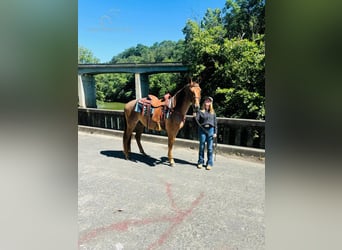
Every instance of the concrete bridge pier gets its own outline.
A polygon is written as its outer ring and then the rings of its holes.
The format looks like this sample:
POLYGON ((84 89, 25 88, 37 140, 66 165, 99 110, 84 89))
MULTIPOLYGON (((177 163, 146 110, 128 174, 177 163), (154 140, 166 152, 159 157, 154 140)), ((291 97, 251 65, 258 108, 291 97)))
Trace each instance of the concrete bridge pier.
POLYGON ((135 73, 135 87, 136 99, 143 98, 143 97, 147 97, 149 92, 149 87, 148 74, 139 73, 135 73))
POLYGON ((85 74, 81 74, 83 75, 78 75, 78 85, 79 101, 79 105, 80 107, 89 108, 95 108, 97 107, 96 102, 96 95, 95 80, 93 75, 85 74))

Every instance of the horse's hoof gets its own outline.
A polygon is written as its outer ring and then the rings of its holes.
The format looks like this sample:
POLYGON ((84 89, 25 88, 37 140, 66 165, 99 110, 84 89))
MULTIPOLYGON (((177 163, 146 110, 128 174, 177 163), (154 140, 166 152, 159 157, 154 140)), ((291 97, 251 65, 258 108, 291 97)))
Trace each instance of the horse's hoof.
POLYGON ((175 167, 176 166, 175 163, 170 163, 170 167, 175 167))

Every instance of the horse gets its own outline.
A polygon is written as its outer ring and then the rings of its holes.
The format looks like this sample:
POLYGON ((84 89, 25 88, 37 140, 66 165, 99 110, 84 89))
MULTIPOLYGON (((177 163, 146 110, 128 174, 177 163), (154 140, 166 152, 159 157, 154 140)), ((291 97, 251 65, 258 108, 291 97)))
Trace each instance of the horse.
MULTIPOLYGON (((171 167, 175 167, 175 162, 173 158, 172 150, 175 139, 180 129, 184 126, 186 115, 191 105, 196 113, 199 110, 201 97, 201 89, 198 83, 191 80, 191 81, 179 90, 170 99, 168 111, 170 111, 169 116, 162 121, 161 126, 144 114, 144 112, 136 112, 136 108, 137 102, 141 99, 132 100, 125 104, 124 108, 125 126, 123 137, 123 147, 126 160, 129 160, 129 154, 131 151, 131 138, 134 128, 136 133, 135 136, 140 153, 147 156, 141 144, 141 135, 143 132, 145 127, 148 129, 161 131, 166 131, 168 138, 168 159, 171 167)), ((160 109, 163 107, 158 107, 154 109, 160 109)))

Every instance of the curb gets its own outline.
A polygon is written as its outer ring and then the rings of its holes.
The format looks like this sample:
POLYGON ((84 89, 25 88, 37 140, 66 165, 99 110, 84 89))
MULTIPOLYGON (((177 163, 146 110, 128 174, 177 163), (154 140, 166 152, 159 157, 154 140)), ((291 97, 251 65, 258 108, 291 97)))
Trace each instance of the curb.
MULTIPOLYGON (((263 161, 265 157, 265 150, 261 149, 245 147, 230 145, 217 144, 217 153, 235 155, 242 157, 251 157, 256 158, 263 161)), ((85 126, 81 125, 78 125, 78 131, 93 134, 109 135, 113 136, 122 137, 123 135, 123 131, 94 127, 85 126)), ((180 147, 184 147, 193 149, 198 148, 198 142, 192 140, 177 138, 175 141, 174 146, 180 147)), ((142 133, 142 140, 157 143, 167 144, 168 138, 164 136, 160 136, 142 133)))

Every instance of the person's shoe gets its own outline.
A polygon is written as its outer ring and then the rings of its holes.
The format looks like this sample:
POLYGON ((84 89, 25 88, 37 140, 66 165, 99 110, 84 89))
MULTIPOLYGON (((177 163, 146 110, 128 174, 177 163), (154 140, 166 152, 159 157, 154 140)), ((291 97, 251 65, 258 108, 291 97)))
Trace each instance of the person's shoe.
POLYGON ((208 165, 206 168, 207 170, 211 170, 211 166, 208 165))
POLYGON ((202 164, 198 164, 197 167, 198 169, 202 169, 202 164))

